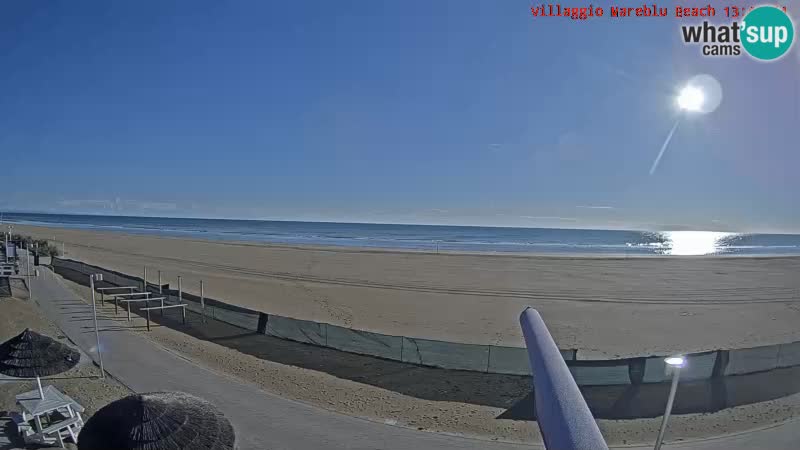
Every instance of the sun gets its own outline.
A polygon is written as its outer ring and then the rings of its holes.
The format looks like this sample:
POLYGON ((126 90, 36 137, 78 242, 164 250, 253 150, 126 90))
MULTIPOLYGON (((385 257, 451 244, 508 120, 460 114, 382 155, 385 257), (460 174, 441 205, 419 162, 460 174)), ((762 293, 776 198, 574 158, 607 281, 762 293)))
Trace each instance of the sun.
POLYGON ((696 87, 690 85, 683 88, 679 93, 677 100, 678 107, 682 110, 692 112, 697 112, 701 111, 705 101, 705 96, 702 90, 696 87))

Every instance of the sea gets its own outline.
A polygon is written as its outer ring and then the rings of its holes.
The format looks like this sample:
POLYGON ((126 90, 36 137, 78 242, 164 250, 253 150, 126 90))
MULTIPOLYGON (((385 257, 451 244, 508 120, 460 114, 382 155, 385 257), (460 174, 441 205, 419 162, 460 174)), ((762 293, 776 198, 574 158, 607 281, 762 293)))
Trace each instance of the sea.
POLYGON ((381 224, 252 220, 176 218, 19 213, 3 213, 0 227, 5 231, 6 225, 21 224, 91 230, 104 230, 136 234, 209 239, 214 240, 259 242, 296 245, 301 244, 352 247, 444 251, 531 253, 573 255, 662 255, 666 256, 717 255, 800 255, 800 234, 757 234, 708 231, 641 231, 577 229, 381 224))

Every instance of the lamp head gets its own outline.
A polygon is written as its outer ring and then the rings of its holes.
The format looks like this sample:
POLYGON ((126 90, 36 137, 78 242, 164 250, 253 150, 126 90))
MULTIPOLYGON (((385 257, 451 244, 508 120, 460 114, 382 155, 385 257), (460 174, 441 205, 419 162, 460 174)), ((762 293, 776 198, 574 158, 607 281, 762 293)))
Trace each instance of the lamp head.
POLYGON ((686 361, 684 357, 682 356, 672 356, 664 359, 665 362, 668 366, 673 367, 679 368, 684 366, 686 361))

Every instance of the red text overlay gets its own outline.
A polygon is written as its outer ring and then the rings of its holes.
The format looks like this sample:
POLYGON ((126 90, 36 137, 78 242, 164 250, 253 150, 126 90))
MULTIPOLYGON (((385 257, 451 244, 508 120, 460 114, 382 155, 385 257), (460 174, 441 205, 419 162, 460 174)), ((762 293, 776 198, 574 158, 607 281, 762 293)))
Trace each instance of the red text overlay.
MULTIPOLYGON (((621 18, 666 17, 691 18, 706 18, 718 16, 732 18, 743 17, 751 10, 758 6, 764 6, 760 4, 753 5, 725 6, 712 7, 710 4, 704 7, 662 6, 655 4, 644 4, 640 7, 620 6, 613 6, 599 7, 591 4, 585 7, 563 6, 559 3, 549 3, 531 6, 531 14, 535 17, 556 17, 569 18, 575 20, 585 20, 602 17, 621 18)), ((782 9, 786 12, 786 6, 774 5, 782 9)))

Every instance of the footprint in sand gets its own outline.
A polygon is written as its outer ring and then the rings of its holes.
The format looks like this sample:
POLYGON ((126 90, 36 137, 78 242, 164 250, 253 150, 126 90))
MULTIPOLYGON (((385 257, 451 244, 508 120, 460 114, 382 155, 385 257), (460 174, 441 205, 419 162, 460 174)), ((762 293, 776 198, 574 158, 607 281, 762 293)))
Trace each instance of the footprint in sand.
POLYGON ((315 293, 310 287, 301 285, 302 289, 306 292, 309 298, 320 306, 329 316, 342 322, 345 327, 351 327, 353 319, 352 309, 339 305, 334 305, 325 297, 315 293))

